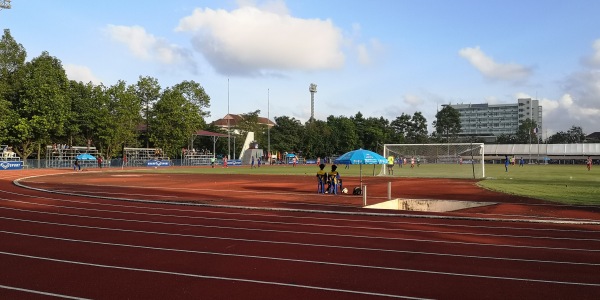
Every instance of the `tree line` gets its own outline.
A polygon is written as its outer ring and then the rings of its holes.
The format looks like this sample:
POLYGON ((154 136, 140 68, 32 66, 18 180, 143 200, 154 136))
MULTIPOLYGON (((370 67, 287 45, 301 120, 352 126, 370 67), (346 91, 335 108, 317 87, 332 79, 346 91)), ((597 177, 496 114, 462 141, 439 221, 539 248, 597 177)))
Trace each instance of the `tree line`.
MULTIPOLYGON (((162 148, 164 154, 170 157, 179 157, 182 148, 208 149, 212 151, 213 142, 211 137, 191 138, 198 129, 226 133, 227 131, 205 121, 210 115, 210 97, 199 83, 192 81, 185 81, 163 89, 156 78, 141 75, 136 83, 129 84, 121 80, 110 86, 69 80, 60 60, 44 51, 26 63, 27 51, 11 35, 9 29, 5 29, 0 44, 0 140, 1 144, 9 144, 21 158, 43 158, 47 145, 62 144, 77 146, 92 145, 106 158, 119 157, 124 147, 162 148)), ((460 114, 450 106, 446 106, 436 114, 436 119, 432 124, 435 130, 429 135, 426 118, 418 111, 411 115, 403 113, 391 121, 381 117, 364 117, 360 111, 353 116, 330 116, 325 120, 311 119, 303 124, 300 120, 287 116, 274 117, 275 126, 269 129, 259 121, 260 110, 242 114, 243 120, 231 134, 235 143, 231 145, 231 140, 219 138, 216 144, 216 153, 227 154, 232 145, 234 153, 239 153, 247 132, 255 132, 256 141, 265 149, 269 146, 272 151, 301 153, 305 157, 324 157, 339 154, 359 148, 381 152, 384 144, 447 142, 456 141, 460 128, 460 114)), ((513 142, 522 142, 522 134, 517 133, 515 138, 510 136, 500 137, 513 142)), ((533 123, 523 123, 523 133, 528 130, 524 125, 532 127, 533 123)), ((565 136, 573 138, 573 128, 565 136)))

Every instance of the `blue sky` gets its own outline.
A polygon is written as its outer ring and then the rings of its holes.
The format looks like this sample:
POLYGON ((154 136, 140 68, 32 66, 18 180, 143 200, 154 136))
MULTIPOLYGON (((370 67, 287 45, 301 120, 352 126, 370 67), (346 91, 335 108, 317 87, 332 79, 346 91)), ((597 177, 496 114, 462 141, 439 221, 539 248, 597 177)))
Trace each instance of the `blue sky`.
POLYGON ((141 75, 155 77, 164 89, 185 80, 194 80, 202 85, 211 98, 209 122, 222 117, 227 113, 247 113, 259 109, 264 117, 289 116, 305 122, 310 116, 310 82, 318 85, 315 101, 315 118, 324 120, 330 115, 352 116, 359 111, 367 117, 384 117, 391 121, 403 113, 422 112, 430 125, 440 104, 457 103, 515 103, 520 96, 541 100, 544 114, 544 136, 569 129, 572 125, 581 126, 586 134, 600 130, 600 28, 600 0, 557 1, 514 0, 490 1, 397 0, 209 1, 172 0, 82 1, 12 0, 12 9, 0 11, 0 26, 11 29, 11 34, 28 51, 28 60, 46 51, 61 60, 70 79, 112 85, 121 79, 133 85, 141 75))

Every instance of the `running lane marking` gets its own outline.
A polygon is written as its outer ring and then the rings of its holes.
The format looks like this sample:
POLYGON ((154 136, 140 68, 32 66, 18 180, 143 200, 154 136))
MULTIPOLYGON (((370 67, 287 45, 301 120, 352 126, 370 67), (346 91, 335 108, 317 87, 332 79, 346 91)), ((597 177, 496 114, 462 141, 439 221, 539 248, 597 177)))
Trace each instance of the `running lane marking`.
POLYGON ((147 269, 127 267, 112 265, 98 264, 75 261, 66 260, 20 254, 0 251, 0 255, 14 256, 23 258, 41 260, 62 263, 86 266, 111 269, 141 272, 189 277, 194 278, 242 282, 249 283, 271 285, 288 287, 308 289, 355 294, 373 296, 378 296, 405 299, 429 299, 427 298, 421 298, 398 295, 368 292, 353 290, 339 289, 323 287, 277 282, 227 277, 205 275, 186 273, 166 271, 147 269))
POLYGON ((63 294, 58 294, 46 292, 35 290, 20 288, 9 286, 4 285, 0 285, 0 289, 3 289, 12 290, 30 293, 41 295, 54 297, 66 299, 82 300, 86 300, 90 298, 83 298, 65 295, 63 294))
MULTIPOLYGON (((543 283, 560 284, 567 285, 600 287, 599 283, 587 283, 549 280, 525 278, 508 277, 502 276, 480 275, 463 273, 445 272, 415 269, 375 266, 318 261, 263 256, 253 255, 234 254, 228 253, 166 248, 124 244, 90 241, 74 239, 60 238, 37 235, 15 233, 0 231, 1 233, 14 234, 37 238, 56 240, 69 242, 94 244, 99 245, 121 247, 171 252, 197 254, 255 259, 264 260, 283 261, 290 262, 353 268, 358 268, 382 270, 401 272, 417 273, 474 278, 514 281, 543 283)), ((0 254, 11 255, 22 257, 28 257, 42 259, 42 257, 31 256, 23 254, 0 251, 0 254)), ((106 267, 141 270, 147 270, 134 268, 117 266, 108 266, 106 267)), ((58 259, 44 258, 53 261, 58 261, 75 263, 75 261, 69 261, 58 259)), ((101 266, 97 264, 78 262, 79 264, 101 266)), ((353 291, 355 292, 371 294, 367 292, 353 291)), ((204 276, 206 275, 186 274, 189 275, 204 276)), ((151 270, 151 271, 164 272, 166 271, 151 270)))
POLYGON ((315 247, 339 249, 391 253, 399 253, 451 257, 481 259, 505 261, 515 261, 535 263, 559 264, 572 265, 599 266, 600 263, 588 263, 578 262, 541 260, 497 257, 458 254, 429 252, 391 249, 346 246, 308 243, 293 242, 266 240, 249 239, 215 236, 186 234, 136 230, 128 229, 90 226, 59 223, 11 218, 4 217, 0 217, 2 219, 11 221, 49 225, 108 231, 122 232, 142 234, 192 238, 205 239, 222 240, 253 243, 260 243, 286 245, 302 246, 307 247, 315 247))
MULTIPOLYGON (((268 217, 272 218, 321 220, 334 221, 346 221, 370 223, 379 223, 388 224, 389 220, 346 219, 348 218, 329 218, 285 215, 276 214, 241 213, 209 210, 172 208, 156 207, 153 202, 151 206, 119 204, 99 202, 82 201, 25 194, 5 191, 0 192, 17 196, 29 197, 35 199, 50 200, 54 202, 62 202, 78 204, 112 207, 130 208, 137 209, 180 212, 199 213, 250 216, 268 217)), ((493 229, 522 230, 540 231, 563 232, 600 233, 600 231, 577 229, 536 228, 528 227, 489 226, 477 225, 466 225, 460 224, 438 223, 412 222, 394 220, 394 224, 420 225, 446 227, 465 227, 470 228, 493 229)), ((176 207, 178 205, 169 205, 176 207)), ((205 207, 196 207, 200 209, 205 207)), ((31 204, 35 203, 27 202, 31 204)), ((381 228, 385 230, 387 228, 381 228)))
POLYGON ((62 206, 50 204, 34 203, 0 198, 0 200, 4 200, 10 202, 25 203, 40 206, 77 210, 121 214, 146 216, 173 217, 181 219, 195 219, 219 221, 246 222, 251 223, 300 226, 325 227, 325 228, 360 229, 409 232, 415 232, 467 236, 505 237, 510 238, 549 240, 566 240, 581 241, 600 242, 600 239, 589 239, 561 237, 531 236, 525 235, 492 234, 490 233, 481 233, 445 231, 410 229, 402 229, 380 228, 373 227, 351 226, 332 225, 322 224, 314 224, 271 221, 257 220, 243 220, 231 218, 204 217, 200 216, 185 216, 169 214, 163 214, 136 212, 109 210, 93 208, 89 208, 62 206))

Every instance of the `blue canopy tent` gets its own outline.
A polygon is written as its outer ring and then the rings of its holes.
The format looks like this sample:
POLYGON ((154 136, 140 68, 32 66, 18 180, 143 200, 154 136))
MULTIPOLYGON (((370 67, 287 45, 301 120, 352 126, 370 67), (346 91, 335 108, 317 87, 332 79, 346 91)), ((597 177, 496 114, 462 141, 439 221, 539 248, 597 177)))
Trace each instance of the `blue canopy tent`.
POLYGON ((358 164, 360 167, 360 184, 362 188, 362 164, 370 164, 374 165, 379 164, 387 164, 388 160, 384 157, 372 151, 362 149, 358 149, 346 153, 334 160, 334 163, 339 164, 358 164))
POLYGON ((84 153, 76 156, 76 159, 85 161, 86 160, 96 160, 96 157, 88 153, 84 153))

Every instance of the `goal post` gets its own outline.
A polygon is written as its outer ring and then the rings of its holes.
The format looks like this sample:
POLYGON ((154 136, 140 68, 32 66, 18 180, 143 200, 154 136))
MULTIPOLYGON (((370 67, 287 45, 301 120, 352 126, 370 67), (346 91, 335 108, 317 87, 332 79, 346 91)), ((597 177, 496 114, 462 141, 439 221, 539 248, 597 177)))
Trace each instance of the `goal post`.
POLYGON ((394 166, 388 165, 383 165, 379 175, 387 175, 421 177, 460 178, 485 178, 485 165, 484 160, 485 152, 483 143, 449 143, 445 144, 384 144, 383 156, 394 161, 394 166))

